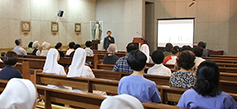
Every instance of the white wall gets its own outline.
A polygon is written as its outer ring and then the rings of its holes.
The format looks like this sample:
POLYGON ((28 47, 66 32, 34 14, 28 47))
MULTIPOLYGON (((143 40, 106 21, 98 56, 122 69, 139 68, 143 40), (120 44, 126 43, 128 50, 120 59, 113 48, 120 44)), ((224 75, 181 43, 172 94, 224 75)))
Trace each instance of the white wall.
MULTIPOLYGON (((142 0, 97 0, 96 7, 96 20, 103 21, 103 34, 106 35, 106 33, 108 30, 112 31, 112 36, 116 37, 115 38, 115 43, 117 46, 119 51, 120 50, 126 50, 126 45, 130 42, 132 42, 133 37, 136 36, 141 36, 135 32, 143 33, 142 32, 142 0)), ((102 49, 103 45, 104 44, 101 44, 100 49, 102 49)))
POLYGON ((81 44, 88 40, 89 40, 90 30, 90 21, 94 21, 96 18, 96 0, 0 0, 0 37, 2 40, 0 44, 0 48, 9 47, 15 47, 14 40, 17 38, 21 38, 23 41, 23 46, 27 46, 28 42, 38 40, 41 44, 43 41, 47 41, 51 43, 51 45, 55 45, 59 40, 64 44, 62 45, 67 45, 70 41, 74 41, 81 44), (28 35, 24 35, 21 31, 21 21, 31 21, 31 30, 28 35), (59 22, 59 31, 55 36, 51 32, 51 22, 59 22), (82 29, 81 27, 81 32, 78 36, 74 31, 74 27, 75 23, 81 23, 82 29), (59 10, 63 10, 64 14, 62 18, 58 18, 57 14, 59 10))

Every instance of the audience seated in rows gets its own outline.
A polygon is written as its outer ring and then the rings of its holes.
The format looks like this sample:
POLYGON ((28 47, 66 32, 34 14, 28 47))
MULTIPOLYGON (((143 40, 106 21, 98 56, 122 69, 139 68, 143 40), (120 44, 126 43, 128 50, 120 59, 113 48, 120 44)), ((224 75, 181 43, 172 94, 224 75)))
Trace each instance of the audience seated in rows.
POLYGON ((147 61, 145 62, 149 63, 150 61, 149 62, 150 56, 150 50, 148 45, 146 44, 142 44, 141 49, 140 47, 140 51, 142 51, 147 57, 147 61))
POLYGON ((32 53, 34 49, 32 47, 33 42, 30 42, 28 45, 27 53, 32 53))
POLYGON ((204 61, 206 60, 202 58, 203 50, 202 48, 198 46, 199 47, 195 47, 193 50, 194 53, 196 57, 195 61, 195 65, 196 67, 200 65, 199 64, 203 62, 204 61))
POLYGON ((23 76, 22 76, 20 71, 16 69, 14 69, 14 67, 17 63, 18 59, 18 57, 16 53, 12 51, 8 51, 4 56, 3 61, 5 65, 6 63, 6 65, 0 72, 0 79, 6 80, 10 80, 12 78, 23 78, 23 76))
POLYGON ((69 48, 66 53, 66 56, 69 56, 71 53, 72 52, 74 51, 74 47, 75 43, 74 42, 70 42, 68 46, 69 46, 69 48))
POLYGON ((202 47, 203 49, 203 55, 201 56, 205 57, 209 57, 210 55, 209 51, 206 49, 204 48, 206 48, 206 44, 204 42, 200 41, 198 44, 198 46, 202 47))
POLYGON ((80 77, 91 78, 95 78, 95 77, 90 67, 85 65, 86 58, 86 54, 85 50, 81 48, 77 48, 75 52, 74 57, 73 57, 71 65, 69 66, 69 70, 67 76, 68 77, 80 77))
POLYGON ((172 55, 172 51, 171 53, 173 46, 171 43, 166 43, 165 50, 163 53, 164 55, 164 57, 172 55))
POLYGON ((177 56, 179 54, 180 50, 181 49, 177 46, 174 46, 171 51, 172 53, 172 55, 168 56, 167 55, 163 61, 163 64, 166 64, 175 65, 177 56))
POLYGON ((114 54, 117 52, 117 46, 114 44, 110 44, 108 48, 107 49, 108 54, 105 55, 103 60, 103 64, 115 64, 116 62, 119 58, 119 57, 114 54))
POLYGON ((120 94, 122 95, 118 95, 106 98, 101 104, 100 109, 144 109, 144 108, 140 100, 133 96, 126 94, 120 94))
POLYGON ((171 74, 170 81, 170 86, 174 87, 183 88, 188 88, 192 87, 195 83, 196 79, 196 75, 194 71, 193 73, 191 70, 194 66, 195 65, 194 60, 195 60, 195 56, 193 52, 188 50, 186 50, 181 52, 180 52, 177 58, 177 64, 179 68, 180 66, 180 70, 176 72, 174 72, 171 74))
POLYGON ((27 55, 27 51, 26 53, 25 49, 22 48, 22 40, 21 39, 17 39, 16 38, 15 43, 17 46, 12 50, 15 52, 19 55, 27 55))
POLYGON ((148 69, 147 74, 160 75, 166 76, 170 76, 171 74, 171 70, 165 66, 164 66, 162 62, 163 62, 164 56, 164 54, 160 51, 157 50, 153 52, 152 55, 152 59, 155 64, 154 66, 148 69))
POLYGON ((32 46, 34 49, 32 53, 32 55, 39 56, 41 55, 39 54, 41 54, 39 49, 40 45, 38 41, 34 41, 32 46))
POLYGON ((42 44, 43 50, 41 52, 40 56, 47 56, 48 50, 49 52, 50 43, 46 42, 43 42, 42 44))
POLYGON ((74 51, 71 52, 69 56, 70 57, 72 58, 73 57, 75 52, 77 49, 77 48, 82 47, 78 44, 75 44, 73 48, 74 48, 74 51))
POLYGON ((57 49, 60 55, 60 57, 65 57, 65 54, 61 51, 62 49, 62 44, 63 43, 59 42, 55 45, 55 49, 57 49))
POLYGON ((14 78, 9 81, 8 82, 3 92, 1 93, 0 98, 0 109, 36 109, 37 92, 35 87, 33 83, 29 80, 23 79, 21 79, 14 78))
POLYGON ((129 43, 126 48, 127 49, 127 53, 128 53, 126 56, 122 57, 117 60, 113 69, 113 71, 128 72, 132 73, 133 71, 129 66, 127 62, 127 59, 129 55, 129 53, 133 51, 133 50, 137 50, 138 49, 136 44, 134 43, 129 43))
POLYGON ((92 47, 92 42, 91 41, 87 41, 85 44, 86 46, 85 50, 86 54, 86 56, 93 56, 94 55, 93 50, 90 49, 91 45, 92 47))
POLYGON ((197 80, 193 88, 191 89, 186 90, 182 95, 179 101, 177 106, 185 108, 190 108, 194 109, 198 108, 203 109, 237 109, 237 104, 233 97, 226 93, 222 91, 218 88, 219 84, 220 74, 219 69, 216 63, 212 61, 203 61, 199 66, 197 72, 197 80))
POLYGON ((130 76, 126 76, 122 78, 119 82, 118 89, 118 94, 128 94, 133 96, 137 98, 142 101, 150 102, 154 102, 158 103, 161 102, 161 97, 160 99, 159 91, 155 83, 156 82, 154 82, 143 77, 144 72, 147 58, 145 54, 138 50, 135 50, 130 53, 127 59, 127 61, 128 65, 132 68, 133 72, 130 76))

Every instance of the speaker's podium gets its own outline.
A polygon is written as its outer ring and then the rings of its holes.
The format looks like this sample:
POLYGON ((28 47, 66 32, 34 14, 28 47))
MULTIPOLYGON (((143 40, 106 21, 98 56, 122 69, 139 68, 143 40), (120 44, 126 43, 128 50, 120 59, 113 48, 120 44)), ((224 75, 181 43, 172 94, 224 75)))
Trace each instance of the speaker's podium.
POLYGON ((142 44, 146 44, 147 43, 145 39, 141 38, 133 38, 133 43, 136 43, 139 48, 139 44, 141 47, 142 44))
POLYGON ((98 44, 100 44, 100 40, 92 40, 92 50, 98 50, 98 44))

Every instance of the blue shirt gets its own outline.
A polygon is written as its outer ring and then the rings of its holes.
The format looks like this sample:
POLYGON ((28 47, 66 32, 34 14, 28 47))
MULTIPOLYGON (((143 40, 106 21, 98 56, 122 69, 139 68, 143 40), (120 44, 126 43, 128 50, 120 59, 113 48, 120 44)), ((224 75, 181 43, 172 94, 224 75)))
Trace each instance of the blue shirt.
POLYGON ((15 69, 11 66, 6 65, 1 71, 0 74, 0 79, 6 80, 10 80, 12 78, 23 78, 23 77, 20 72, 20 71, 15 69))
POLYGON ((203 97, 203 96, 198 94, 194 89, 189 89, 184 92, 179 101, 177 106, 181 107, 188 108, 208 109, 237 109, 237 104, 233 98, 228 94, 224 92, 221 92, 221 94, 214 97, 203 97))
POLYGON ((128 94, 137 97, 139 100, 149 102, 154 102, 158 103, 162 101, 161 100, 157 86, 156 86, 155 82, 152 81, 145 78, 141 76, 133 75, 129 75, 131 76, 126 76, 122 78, 119 82, 118 90, 118 94, 128 94))
POLYGON ((129 54, 128 54, 124 57, 119 58, 115 64, 114 69, 113 67, 113 71, 125 72, 129 72, 132 73, 133 71, 129 66, 127 62, 127 57, 128 59, 129 54))
POLYGON ((171 75, 170 80, 169 82, 171 87, 184 88, 189 88, 193 86, 194 86, 194 85, 196 81, 196 73, 192 72, 184 72, 176 71, 178 72, 173 72, 171 75))

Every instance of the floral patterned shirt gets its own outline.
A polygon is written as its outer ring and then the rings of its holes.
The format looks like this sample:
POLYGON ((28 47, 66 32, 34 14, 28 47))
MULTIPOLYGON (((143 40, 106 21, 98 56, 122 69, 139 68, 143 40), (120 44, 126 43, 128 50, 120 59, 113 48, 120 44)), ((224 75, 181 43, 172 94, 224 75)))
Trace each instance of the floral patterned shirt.
POLYGON ((182 72, 179 71, 172 73, 170 79, 170 85, 171 87, 184 88, 191 88, 193 85, 194 87, 194 85, 196 81, 196 73, 192 72, 182 72))

